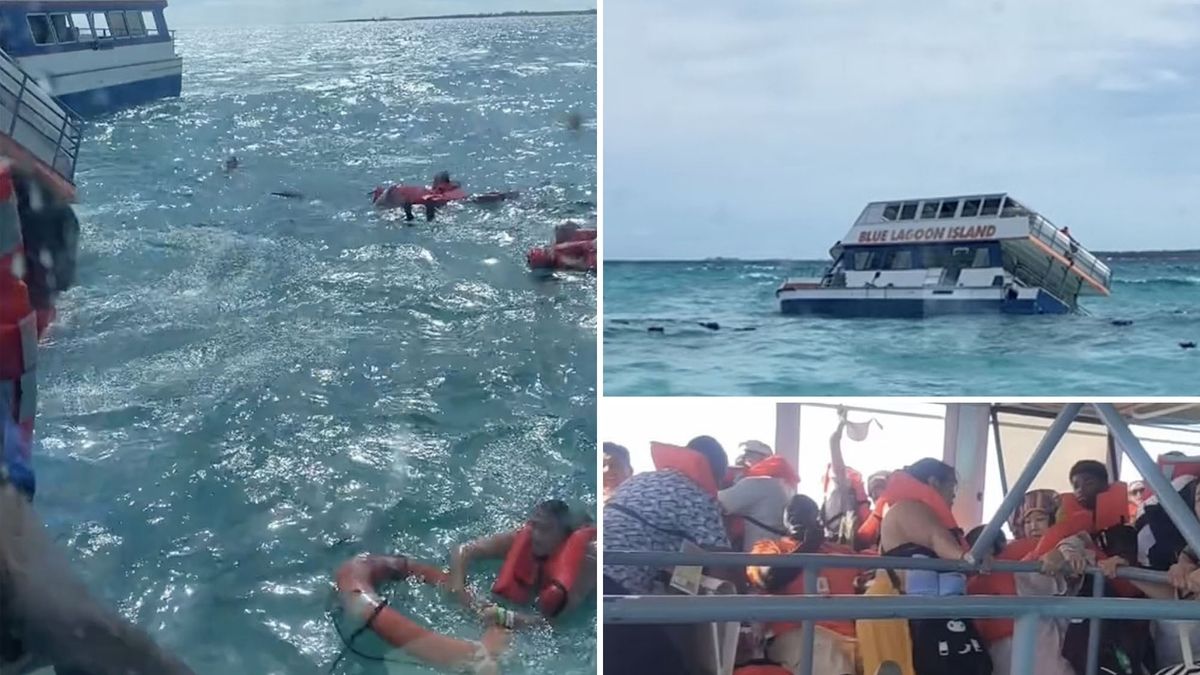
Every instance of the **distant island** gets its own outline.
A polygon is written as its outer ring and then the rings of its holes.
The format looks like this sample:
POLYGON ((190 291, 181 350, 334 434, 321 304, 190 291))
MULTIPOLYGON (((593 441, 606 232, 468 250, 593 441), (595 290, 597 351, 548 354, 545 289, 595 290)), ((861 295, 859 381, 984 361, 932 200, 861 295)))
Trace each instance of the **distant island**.
MULTIPOLYGON (((1179 250, 1111 251, 1095 251, 1094 255, 1104 261, 1145 262, 1200 262, 1200 249, 1184 249, 1179 250)), ((792 264, 800 263, 815 264, 827 264, 830 259, 778 258, 744 258, 717 256, 697 259, 605 259, 604 263, 643 263, 694 264, 698 263, 719 264, 792 264)))
POLYGON ((1145 261, 1170 261, 1193 262, 1200 261, 1200 249, 1187 249, 1183 250, 1160 250, 1138 251, 1102 251, 1093 253, 1099 258, 1106 260, 1145 261))
POLYGON ((427 16, 399 17, 385 17, 337 20, 330 23, 390 22, 418 21, 445 19, 477 19, 500 18, 548 17, 563 16, 585 16, 598 14, 596 9, 588 10, 536 11, 510 11, 494 13, 484 13, 462 14, 427 16))

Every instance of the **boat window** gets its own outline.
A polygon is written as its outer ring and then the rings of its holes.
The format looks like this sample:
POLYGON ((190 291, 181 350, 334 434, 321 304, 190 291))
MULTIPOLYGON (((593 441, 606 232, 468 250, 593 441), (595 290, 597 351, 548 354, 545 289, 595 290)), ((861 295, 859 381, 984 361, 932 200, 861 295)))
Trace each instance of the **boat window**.
POLYGON ((995 216, 1000 210, 1001 197, 992 197, 984 200, 980 214, 982 216, 995 216))
POLYGON ((900 215, 900 220, 913 220, 916 216, 918 205, 917 201, 903 204, 900 215))
POLYGON ((854 253, 854 269, 857 271, 863 271, 873 269, 872 265, 875 261, 877 257, 874 251, 866 250, 868 251, 858 251, 854 253))
POLYGON ((93 40, 95 36, 94 32, 90 26, 87 13, 74 13, 70 15, 71 23, 75 30, 77 38, 82 41, 89 41, 93 40))
POLYGON ((980 247, 975 250, 974 258, 972 264, 972 268, 983 268, 992 267, 991 260, 991 250, 985 246, 984 247, 980 247))
POLYGON ((126 37, 129 35, 125 21, 125 15, 123 11, 108 11, 106 15, 110 35, 114 37, 126 37))
POLYGON ((896 250, 892 255, 887 268, 893 270, 908 270, 913 268, 913 252, 909 249, 896 250))
POLYGON ((77 34, 73 28, 69 25, 69 19, 67 14, 63 13, 50 14, 50 19, 54 29, 58 43, 71 43, 77 41, 77 34))
POLYGON ((883 212, 883 219, 889 221, 896 220, 899 214, 900 204, 896 203, 886 205, 883 212))
POLYGON ((91 15, 91 16, 96 37, 99 38, 112 37, 109 29, 106 15, 102 13, 96 13, 91 15))
POLYGON ((958 200, 946 200, 941 203, 940 211, 938 215, 939 219, 950 218, 954 217, 958 207, 958 200))
POLYGON ((49 17, 44 14, 29 14, 27 18, 35 44, 42 45, 51 44, 55 41, 49 17))
POLYGON ((161 33, 158 27, 156 18, 153 12, 149 11, 142 11, 142 18, 143 24, 148 35, 157 35, 161 33))
POLYGON ((978 215, 981 203, 981 199, 968 199, 963 202, 962 212, 961 212, 960 217, 974 217, 978 215))
POLYGON ((126 28, 130 36, 137 37, 145 37, 146 31, 141 11, 125 11, 126 28))
POLYGON ((922 204, 921 215, 921 219, 932 219, 937 217, 939 202, 935 201, 930 202, 925 202, 922 204))
POLYGON ((1029 215, 1028 210, 1019 203, 1011 198, 1006 198, 1000 214, 1001 218, 1014 217, 1024 217, 1029 215))

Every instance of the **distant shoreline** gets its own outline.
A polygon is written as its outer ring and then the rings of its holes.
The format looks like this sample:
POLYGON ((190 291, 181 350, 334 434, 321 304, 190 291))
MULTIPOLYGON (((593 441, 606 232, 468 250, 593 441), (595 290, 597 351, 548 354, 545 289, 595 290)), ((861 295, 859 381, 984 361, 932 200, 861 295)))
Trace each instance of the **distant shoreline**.
MULTIPOLYGON (((1111 251, 1096 251, 1093 255, 1102 260, 1137 261, 1160 261, 1167 260, 1200 261, 1200 249, 1186 249, 1182 250, 1111 251)), ((830 259, 778 258, 749 258, 745 259, 733 257, 710 257, 701 259, 606 259, 604 263, 674 263, 685 264, 708 263, 813 263, 817 264, 828 263, 830 259)))
POLYGON ((331 23, 397 22, 435 20, 442 19, 476 19, 499 18, 546 17, 569 16, 585 16, 598 14, 596 9, 588 10, 533 11, 513 11, 490 13, 480 13, 445 15, 404 17, 387 17, 346 19, 331 21, 331 23))

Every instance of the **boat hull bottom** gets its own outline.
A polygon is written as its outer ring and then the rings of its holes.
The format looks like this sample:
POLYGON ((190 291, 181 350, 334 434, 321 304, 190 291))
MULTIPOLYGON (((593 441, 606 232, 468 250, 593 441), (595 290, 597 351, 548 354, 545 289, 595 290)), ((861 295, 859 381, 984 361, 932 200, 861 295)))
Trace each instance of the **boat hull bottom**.
POLYGON ((784 298, 779 301, 779 311, 786 315, 804 315, 843 318, 921 318, 939 316, 989 314, 1033 315, 1052 314, 1058 315, 1071 313, 1071 308, 1047 293, 1039 292, 1035 297, 1010 300, 998 298, 944 299, 910 298, 867 298, 857 297, 835 298, 784 298))
POLYGON ((58 97, 59 101, 84 117, 95 117, 161 99, 179 97, 182 91, 182 73, 94 89, 75 92, 58 97))

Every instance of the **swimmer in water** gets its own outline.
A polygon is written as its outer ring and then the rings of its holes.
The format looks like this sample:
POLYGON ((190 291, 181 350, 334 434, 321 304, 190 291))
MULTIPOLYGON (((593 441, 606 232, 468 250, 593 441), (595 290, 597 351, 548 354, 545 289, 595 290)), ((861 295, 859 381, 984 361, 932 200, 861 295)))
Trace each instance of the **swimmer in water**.
MULTIPOLYGON (((519 604, 536 603, 557 582, 544 578, 546 562, 566 545, 572 534, 584 527, 595 527, 589 522, 581 522, 561 500, 549 500, 539 504, 534 510, 527 524, 529 540, 521 546, 522 529, 479 539, 455 548, 451 556, 449 590, 468 606, 475 606, 466 588, 466 577, 470 563, 487 559, 505 560, 505 568, 512 566, 514 576, 505 582, 500 578, 492 591, 499 596, 519 604)), ((541 605, 537 614, 508 610, 494 603, 477 609, 485 621, 510 628, 538 625, 568 613, 581 605, 594 592, 596 563, 594 539, 580 560, 577 580, 572 589, 565 589, 565 596, 550 615, 542 614, 547 608, 541 605)))
POLYGON ((240 165, 237 157, 232 155, 225 160, 224 167, 225 172, 229 173, 239 168, 240 165))
POLYGON ((0 242, 10 242, 13 247, 0 251, 0 364, 0 393, 0 419, 0 672, 29 672, 35 667, 54 666, 57 673, 162 673, 168 675, 192 675, 193 670, 155 644, 146 632, 130 624, 94 599, 35 511, 33 501, 37 484, 31 460, 34 443, 35 388, 12 385, 35 375, 36 344, 54 318, 56 296, 74 285, 80 228, 73 209, 36 176, 10 167, 18 217, 0 223, 0 242), (14 278, 14 267, 22 267, 22 273, 14 278), (12 265, 19 256, 25 265, 12 265))

